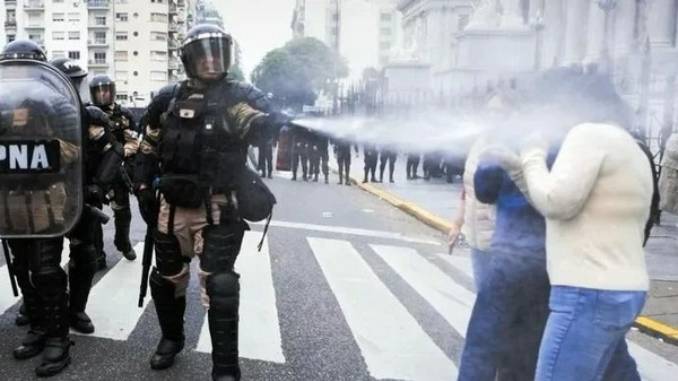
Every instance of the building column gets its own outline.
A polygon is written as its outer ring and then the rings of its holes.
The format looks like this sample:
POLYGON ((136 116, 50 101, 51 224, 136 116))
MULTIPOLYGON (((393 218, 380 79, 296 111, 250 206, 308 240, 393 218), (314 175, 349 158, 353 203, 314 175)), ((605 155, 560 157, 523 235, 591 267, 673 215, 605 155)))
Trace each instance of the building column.
POLYGON ((601 60, 603 47, 606 42, 604 40, 606 36, 605 29, 605 12, 599 6, 597 0, 589 0, 588 4, 589 8, 589 16, 587 26, 588 43, 586 56, 584 60, 584 65, 593 64, 599 64, 601 60))
POLYGON ((501 3, 503 11, 500 27, 503 29, 522 29, 526 28, 522 15, 521 0, 502 0, 501 3))
POLYGON ((587 20, 590 6, 589 2, 580 0, 568 0, 566 3, 565 52, 562 63, 566 66, 573 65, 580 65, 586 53, 587 39, 587 28, 588 24, 587 20))
POLYGON ((615 16, 614 34, 615 38, 614 45, 610 47, 614 58, 626 56, 634 49, 634 30, 635 26, 637 9, 635 1, 622 1, 617 2, 616 8, 614 12, 615 16))
POLYGON ((674 43, 675 34, 676 30, 675 26, 676 20, 676 6, 674 0, 653 0, 650 4, 650 8, 648 16, 648 30, 651 42, 653 46, 671 47, 674 43))

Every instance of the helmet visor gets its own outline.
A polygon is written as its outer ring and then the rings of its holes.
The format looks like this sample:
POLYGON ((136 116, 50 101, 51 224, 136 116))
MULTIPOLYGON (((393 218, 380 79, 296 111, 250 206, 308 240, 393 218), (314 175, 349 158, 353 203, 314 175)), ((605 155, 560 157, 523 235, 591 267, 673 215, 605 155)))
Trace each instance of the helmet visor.
POLYGON ((212 80, 219 79, 226 75, 231 63, 231 46, 230 41, 222 36, 200 38, 186 45, 183 52, 184 56, 187 57, 187 64, 191 66, 186 68, 188 73, 193 75, 199 79, 208 80, 212 80))
POLYGON ((109 106, 113 104, 115 96, 115 84, 111 83, 103 83, 91 87, 90 90, 93 103, 97 106, 109 106))

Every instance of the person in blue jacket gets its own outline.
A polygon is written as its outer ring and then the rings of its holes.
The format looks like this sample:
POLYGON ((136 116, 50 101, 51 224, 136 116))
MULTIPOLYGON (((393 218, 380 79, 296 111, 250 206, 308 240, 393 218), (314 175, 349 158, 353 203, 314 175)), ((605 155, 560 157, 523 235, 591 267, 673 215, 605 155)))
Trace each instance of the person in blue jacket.
POLYGON ((496 225, 490 248, 492 255, 487 275, 480 284, 468 328, 460 365, 458 381, 526 380, 533 379, 541 337, 548 315, 548 299, 550 290, 545 261, 545 220, 531 205, 510 174, 503 169, 499 159, 491 155, 481 155, 480 163, 474 177, 474 185, 478 201, 496 205, 496 225))

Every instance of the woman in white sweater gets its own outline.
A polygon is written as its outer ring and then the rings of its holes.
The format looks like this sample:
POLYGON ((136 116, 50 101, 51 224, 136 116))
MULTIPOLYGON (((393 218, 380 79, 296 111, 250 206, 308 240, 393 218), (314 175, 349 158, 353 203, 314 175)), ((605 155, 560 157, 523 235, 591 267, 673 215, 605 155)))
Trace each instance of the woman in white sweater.
POLYGON ((643 243, 653 190, 652 172, 648 159, 625 127, 630 125, 624 117, 626 108, 607 78, 602 76, 571 73, 564 76, 568 84, 561 89, 558 81, 550 83, 560 88, 550 89, 548 98, 539 100, 542 107, 561 106, 577 122, 565 135, 560 151, 551 170, 547 169, 545 150, 534 146, 522 148, 520 160, 531 203, 546 217, 546 238, 547 268, 552 287, 550 299, 551 311, 541 344, 536 377, 537 381, 640 380, 635 364, 626 347, 625 335, 643 308, 649 283, 644 256, 643 243))

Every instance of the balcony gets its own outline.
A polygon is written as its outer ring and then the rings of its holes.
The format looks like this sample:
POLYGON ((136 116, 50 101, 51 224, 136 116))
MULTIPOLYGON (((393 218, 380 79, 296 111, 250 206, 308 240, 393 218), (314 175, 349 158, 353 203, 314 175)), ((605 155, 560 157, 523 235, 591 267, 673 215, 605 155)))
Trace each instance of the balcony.
POLYGON ((13 20, 8 20, 4 22, 5 28, 12 28, 16 29, 17 24, 15 19, 11 19, 13 20))
POLYGON ((27 1, 23 6, 25 11, 44 11, 45 6, 44 1, 38 0, 35 0, 31 1, 27 1))
POLYGON ((177 24, 173 22, 170 22, 168 25, 168 31, 171 32, 178 32, 179 29, 177 24))
POLYGON ((106 68, 110 65, 104 60, 89 60, 88 62, 88 66, 91 68, 106 68))
POLYGON ((89 29, 107 29, 109 26, 107 24, 103 24, 89 23, 88 26, 89 29))
POLYGON ((169 14, 177 14, 178 10, 176 5, 172 3, 170 3, 169 6, 169 14))
POLYGON ((87 3, 88 9, 93 10, 99 9, 102 10, 108 10, 110 6, 110 1, 108 0, 88 0, 87 3))
POLYGON ((40 30, 45 29, 45 25, 43 24, 29 24, 25 26, 25 29, 36 30, 40 30))
POLYGON ((107 47, 108 45, 109 44, 105 41, 107 40, 88 40, 88 47, 107 47))
POLYGON ((12 9, 16 8, 17 4, 17 1, 15 0, 6 0, 4 1, 6 9, 12 9))

